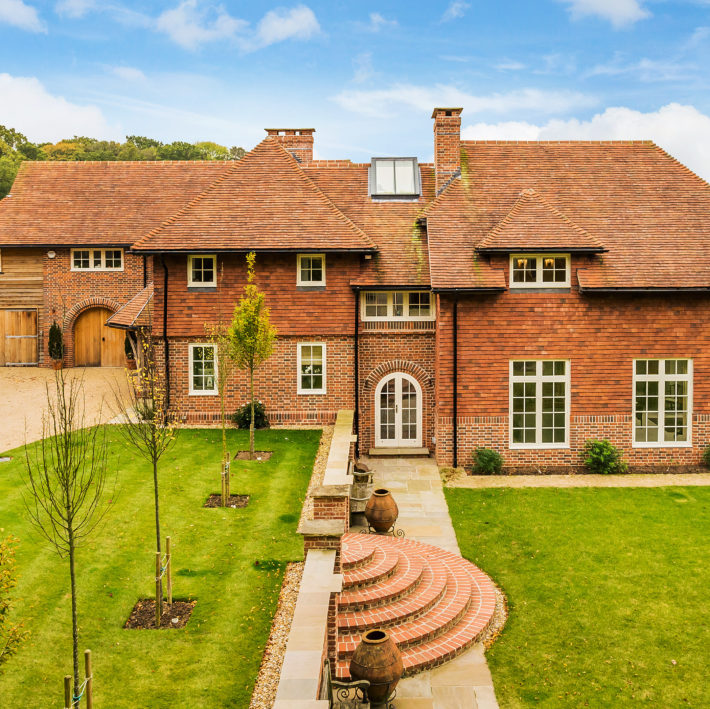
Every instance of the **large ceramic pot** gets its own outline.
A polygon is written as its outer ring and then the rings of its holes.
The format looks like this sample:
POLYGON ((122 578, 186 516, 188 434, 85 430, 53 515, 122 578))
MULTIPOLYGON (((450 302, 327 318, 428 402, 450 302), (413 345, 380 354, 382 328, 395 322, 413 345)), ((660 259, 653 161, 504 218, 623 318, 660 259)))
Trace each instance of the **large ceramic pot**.
POLYGON ((393 527, 398 516, 398 507, 389 490, 382 488, 374 490, 365 508, 365 515, 369 525, 379 533, 384 533, 393 527))
POLYGON ((365 632, 352 657, 349 668, 351 677, 356 680, 367 680, 371 683, 368 692, 368 697, 372 705, 379 705, 385 703, 394 691, 403 673, 403 664, 401 654, 397 646, 384 630, 376 629, 365 632))

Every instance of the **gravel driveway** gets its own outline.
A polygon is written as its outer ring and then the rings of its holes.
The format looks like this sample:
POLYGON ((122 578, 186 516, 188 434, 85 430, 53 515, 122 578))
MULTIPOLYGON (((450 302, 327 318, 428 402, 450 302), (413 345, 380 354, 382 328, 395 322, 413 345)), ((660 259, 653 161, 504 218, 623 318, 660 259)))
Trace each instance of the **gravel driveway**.
MULTIPOLYGON (((46 406, 46 383, 53 387, 54 371, 50 369, 31 367, 0 367, 0 453, 39 439, 42 434, 42 419, 46 406)), ((83 378, 85 395, 85 410, 87 422, 92 424, 109 420, 115 417, 112 386, 125 389, 125 370, 121 368, 76 368, 65 370, 65 375, 70 378, 83 378)))

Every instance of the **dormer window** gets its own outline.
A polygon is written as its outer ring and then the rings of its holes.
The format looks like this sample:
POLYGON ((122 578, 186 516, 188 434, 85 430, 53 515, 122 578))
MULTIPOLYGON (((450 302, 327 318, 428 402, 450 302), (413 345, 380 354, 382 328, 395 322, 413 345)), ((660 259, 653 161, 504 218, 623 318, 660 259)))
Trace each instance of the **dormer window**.
POLYGON ((299 254, 297 258, 297 286, 309 286, 320 287, 325 286, 326 282, 325 269, 325 254, 299 254))
POLYGON ((217 284, 216 279, 216 255, 190 255, 188 258, 188 287, 193 287, 197 288, 202 287, 211 288, 215 288, 217 284))
POLYGON ((369 175, 370 183, 370 194, 374 197, 417 197, 420 193, 420 178, 417 158, 373 158, 371 164, 369 175))
POLYGON ((510 259, 510 288, 570 288, 570 254, 542 254, 511 254, 510 259))

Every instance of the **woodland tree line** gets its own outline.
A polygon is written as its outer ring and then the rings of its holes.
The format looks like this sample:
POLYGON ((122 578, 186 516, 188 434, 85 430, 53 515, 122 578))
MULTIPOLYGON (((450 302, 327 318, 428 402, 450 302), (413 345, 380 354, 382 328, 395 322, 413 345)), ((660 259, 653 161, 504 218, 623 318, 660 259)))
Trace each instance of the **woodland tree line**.
POLYGON ((125 142, 99 140, 83 136, 79 136, 63 139, 55 143, 33 143, 17 130, 0 125, 0 199, 9 192, 20 165, 24 160, 73 161, 135 161, 158 160, 237 160, 244 156, 245 151, 242 147, 233 146, 229 148, 210 141, 191 143, 183 141, 175 141, 167 143, 143 136, 127 136, 125 142))

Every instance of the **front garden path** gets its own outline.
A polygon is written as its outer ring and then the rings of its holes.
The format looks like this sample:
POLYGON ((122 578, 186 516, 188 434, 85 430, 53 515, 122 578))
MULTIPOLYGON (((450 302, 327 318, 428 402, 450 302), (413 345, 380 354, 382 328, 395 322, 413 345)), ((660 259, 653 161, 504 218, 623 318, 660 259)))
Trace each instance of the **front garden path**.
MULTIPOLYGON (((403 529, 407 538, 440 547, 450 552, 461 555, 447 506, 437 464, 429 458, 364 459, 373 471, 375 486, 389 488, 398 505, 400 513, 396 527, 403 529)), ((444 665, 402 680, 398 686, 396 709, 493 709, 498 707, 491 677, 486 661, 482 645, 479 643, 444 665)), ((353 527, 352 532, 359 532, 359 527, 353 527)))
POLYGON ((692 474, 625 474, 603 475, 592 474, 574 475, 488 475, 481 476, 458 474, 446 482, 447 487, 469 488, 473 489, 488 488, 518 488, 533 487, 537 488, 548 487, 570 488, 577 487, 656 487, 679 486, 710 486, 710 473, 694 473, 692 474))

